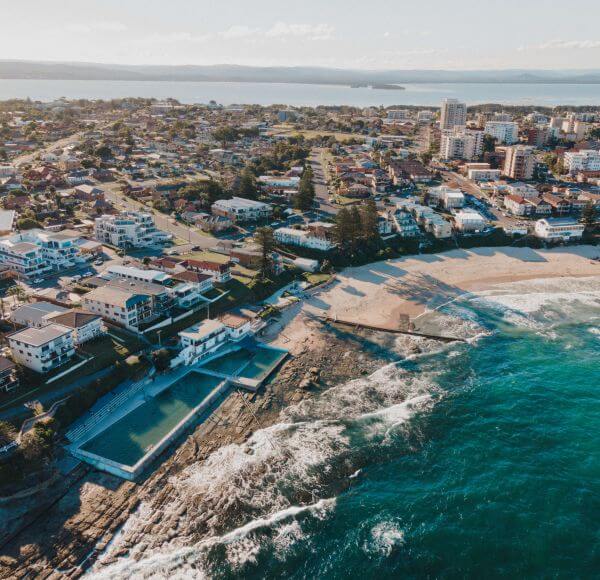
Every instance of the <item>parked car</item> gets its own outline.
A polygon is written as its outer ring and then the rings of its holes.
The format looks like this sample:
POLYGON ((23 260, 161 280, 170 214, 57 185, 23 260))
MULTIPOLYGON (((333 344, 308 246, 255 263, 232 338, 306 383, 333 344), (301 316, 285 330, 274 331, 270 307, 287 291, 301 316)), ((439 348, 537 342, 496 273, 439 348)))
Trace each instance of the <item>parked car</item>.
POLYGON ((101 257, 93 262, 93 264, 99 266, 97 265, 101 265, 105 262, 104 261, 101 257))
POLYGON ((32 281, 32 284, 40 284, 44 282, 43 278, 37 278, 32 281))

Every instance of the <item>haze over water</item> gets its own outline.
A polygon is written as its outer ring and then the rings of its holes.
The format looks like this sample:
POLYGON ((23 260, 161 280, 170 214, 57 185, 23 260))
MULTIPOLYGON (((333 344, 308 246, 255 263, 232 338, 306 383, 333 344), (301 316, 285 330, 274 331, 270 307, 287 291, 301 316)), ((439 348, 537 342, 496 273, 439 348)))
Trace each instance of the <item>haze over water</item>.
POLYGON ((71 99, 113 99, 131 97, 138 97, 162 99, 172 97, 183 103, 206 103, 213 100, 225 105, 244 104, 309 106, 328 105, 377 106, 408 105, 439 106, 440 101, 446 97, 458 98, 470 104, 493 103, 520 105, 600 105, 600 84, 446 84, 404 84, 406 90, 392 90, 361 88, 354 89, 345 86, 274 83, 129 81, 96 81, 0 79, 0 100, 16 98, 50 101, 63 97, 71 99))

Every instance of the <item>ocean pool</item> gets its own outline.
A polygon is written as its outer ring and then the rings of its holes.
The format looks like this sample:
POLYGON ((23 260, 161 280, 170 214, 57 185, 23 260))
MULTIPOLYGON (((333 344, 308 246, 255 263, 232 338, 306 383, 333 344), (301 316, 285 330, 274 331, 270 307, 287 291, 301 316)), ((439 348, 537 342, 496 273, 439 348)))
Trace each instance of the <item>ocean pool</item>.
POLYGON ((224 355, 205 364, 201 368, 211 372, 229 376, 234 376, 251 380, 260 381, 267 377, 287 355, 287 352, 277 349, 262 347, 257 347, 252 349, 242 348, 238 350, 224 355))
POLYGON ((187 415, 211 394, 222 381, 222 379, 192 371, 172 384, 156 396, 151 398, 111 425, 81 446, 81 450, 123 465, 132 467, 142 459, 146 454, 178 425, 187 415))

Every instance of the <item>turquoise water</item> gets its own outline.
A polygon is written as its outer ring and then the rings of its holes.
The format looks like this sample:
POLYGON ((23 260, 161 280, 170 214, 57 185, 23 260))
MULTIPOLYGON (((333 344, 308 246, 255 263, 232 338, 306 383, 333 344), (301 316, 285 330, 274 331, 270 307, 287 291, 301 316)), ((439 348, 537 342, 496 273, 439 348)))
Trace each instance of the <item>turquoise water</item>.
POLYGON ((263 378, 273 370, 286 355, 280 351, 269 348, 258 347, 251 350, 243 348, 208 362, 203 368, 215 372, 227 375, 232 375, 257 380, 263 378))
MULTIPOLYGON (((128 557, 109 569, 115 578, 148 574, 153 577, 264 578, 597 578, 600 568, 600 282, 592 279, 566 285, 516 285, 509 291, 449 306, 452 331, 483 332, 477 340, 407 359, 367 377, 338 386, 286 410, 278 425, 256 432, 246 444, 227 446, 181 474, 174 484, 171 511, 192 500, 206 510, 220 506, 212 527, 190 521, 186 533, 198 531, 205 540, 172 548, 161 538, 139 563, 128 557)), ((144 518, 129 522, 133 530, 142 529, 144 518)))
POLYGON ((191 372, 156 396, 148 400, 82 446, 82 449, 125 465, 134 466, 144 455, 148 447, 156 444, 180 422, 190 411, 204 400, 217 386, 222 380, 214 377, 191 372))

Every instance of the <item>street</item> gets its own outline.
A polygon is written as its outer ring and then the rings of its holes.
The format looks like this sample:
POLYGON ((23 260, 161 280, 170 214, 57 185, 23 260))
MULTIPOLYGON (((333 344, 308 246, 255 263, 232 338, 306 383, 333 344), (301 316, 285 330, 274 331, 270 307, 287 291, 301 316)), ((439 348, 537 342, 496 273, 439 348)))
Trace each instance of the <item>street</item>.
POLYGON ((123 210, 141 211, 153 214, 156 227, 161 230, 170 233, 175 237, 185 241, 193 246, 198 246, 203 249, 209 249, 215 246, 217 239, 207 234, 201 233, 178 222, 173 218, 158 211, 155 211, 142 203, 127 197, 120 191, 121 185, 118 183, 105 184, 99 183, 97 185, 105 190, 105 196, 107 200, 112 202, 118 207, 123 210))
POLYGON ((319 205, 319 209, 324 212, 332 214, 336 214, 339 210, 337 206, 331 203, 327 183, 327 174, 325 168, 325 154, 326 150, 322 148, 313 148, 309 159, 313 172, 313 182, 315 190, 315 198, 319 205))

